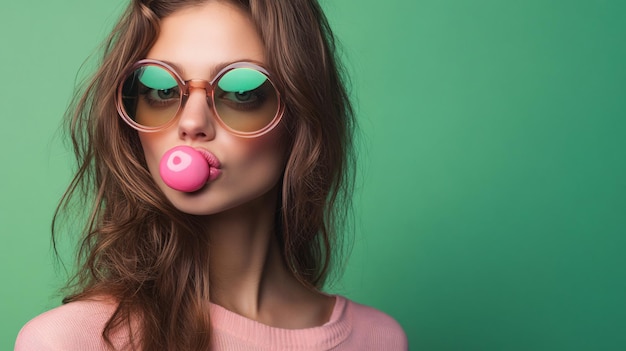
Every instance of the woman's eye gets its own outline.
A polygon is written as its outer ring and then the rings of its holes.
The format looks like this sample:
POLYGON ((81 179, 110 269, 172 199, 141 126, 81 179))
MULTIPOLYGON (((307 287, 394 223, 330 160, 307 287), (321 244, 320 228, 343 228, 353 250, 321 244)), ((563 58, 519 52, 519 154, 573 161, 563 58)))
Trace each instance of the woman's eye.
POLYGON ((219 101, 218 103, 220 103, 232 109, 242 111, 248 111, 257 109, 261 107, 265 102, 265 96, 261 90, 258 89, 254 90, 239 92, 223 92, 218 95, 219 101))
POLYGON ((258 97, 254 92, 250 91, 247 91, 243 92, 237 92, 225 93, 224 98, 231 100, 235 102, 251 102, 255 101, 259 98, 258 97))
POLYGON ((173 89, 156 90, 152 90, 150 93, 150 98, 154 99, 155 100, 166 100, 171 99, 179 97, 178 96, 176 89, 172 88, 173 89))
POLYGON ((151 106, 157 107, 162 106, 169 105, 179 100, 180 96, 180 92, 178 87, 174 87, 167 89, 155 89, 144 87, 141 92, 141 95, 146 102, 151 106))

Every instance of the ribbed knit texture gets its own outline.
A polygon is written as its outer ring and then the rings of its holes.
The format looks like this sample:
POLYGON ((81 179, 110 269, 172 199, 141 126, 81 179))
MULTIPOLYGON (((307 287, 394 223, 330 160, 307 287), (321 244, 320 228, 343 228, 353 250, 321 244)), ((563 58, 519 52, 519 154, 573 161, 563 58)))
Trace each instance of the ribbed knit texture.
MULTIPOLYGON (((337 296, 335 305, 329 321, 322 326, 303 329, 285 329, 272 327, 244 317, 217 305, 211 304, 211 310, 213 350, 219 351, 262 350, 332 350, 337 351, 362 350, 408 350, 406 335, 399 324, 392 318, 377 310, 337 296)), ((101 337, 102 328, 115 308, 115 304, 99 301, 79 301, 64 305, 44 313, 27 323, 19 333, 14 351, 109 351, 101 337)), ((120 350, 127 346, 126 332, 115 334, 113 342, 120 350)))

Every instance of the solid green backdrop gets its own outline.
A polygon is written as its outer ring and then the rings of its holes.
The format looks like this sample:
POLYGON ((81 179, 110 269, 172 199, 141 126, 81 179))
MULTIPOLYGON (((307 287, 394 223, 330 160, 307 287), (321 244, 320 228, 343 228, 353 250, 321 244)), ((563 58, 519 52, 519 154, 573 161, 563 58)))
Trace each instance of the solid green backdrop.
MULTIPOLYGON (((412 350, 626 350, 626 157, 626 5, 623 1, 539 0, 522 1, 464 0, 327 0, 322 2, 341 42, 342 52, 352 76, 352 90, 360 122, 358 187, 355 193, 355 224, 354 250, 342 281, 329 289, 389 313, 405 327, 412 350)), ((61 302, 56 292, 65 277, 51 255, 49 227, 54 208, 71 176, 72 156, 60 127, 61 117, 71 97, 80 66, 104 38, 126 1, 61 0, 4 3, 0 12, 0 108, 3 124, 0 130, 0 219, 2 237, 0 265, 2 271, 0 349, 10 350, 21 326, 33 317, 61 302)))

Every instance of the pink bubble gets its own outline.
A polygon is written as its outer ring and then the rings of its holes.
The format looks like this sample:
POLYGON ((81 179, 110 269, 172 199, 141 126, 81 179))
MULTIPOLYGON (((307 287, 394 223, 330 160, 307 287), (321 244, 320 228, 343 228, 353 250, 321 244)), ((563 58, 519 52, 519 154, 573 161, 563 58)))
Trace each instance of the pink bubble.
POLYGON ((192 147, 183 145, 175 147, 167 151, 163 156, 160 162, 159 169, 160 175, 166 185, 173 189, 185 192, 192 192, 198 190, 204 186, 209 178, 211 168, 206 158, 198 151, 192 147))

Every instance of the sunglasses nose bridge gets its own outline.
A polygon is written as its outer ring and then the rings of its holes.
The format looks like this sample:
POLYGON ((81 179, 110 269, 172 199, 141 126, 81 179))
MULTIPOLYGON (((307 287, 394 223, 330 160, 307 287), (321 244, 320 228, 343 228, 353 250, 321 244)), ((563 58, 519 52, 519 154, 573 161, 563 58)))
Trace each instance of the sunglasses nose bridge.
POLYGON ((213 87, 209 81, 198 79, 193 79, 185 82, 187 91, 181 96, 183 100, 182 99, 182 104, 181 109, 185 105, 188 98, 192 91, 197 90, 204 90, 204 93, 207 99, 206 100, 210 107, 213 105, 212 94, 213 87))
POLYGON ((193 79, 194 80, 190 80, 187 82, 189 91, 191 92, 193 90, 200 89, 205 90, 205 91, 208 97, 211 93, 212 88, 211 83, 205 80, 193 79))

